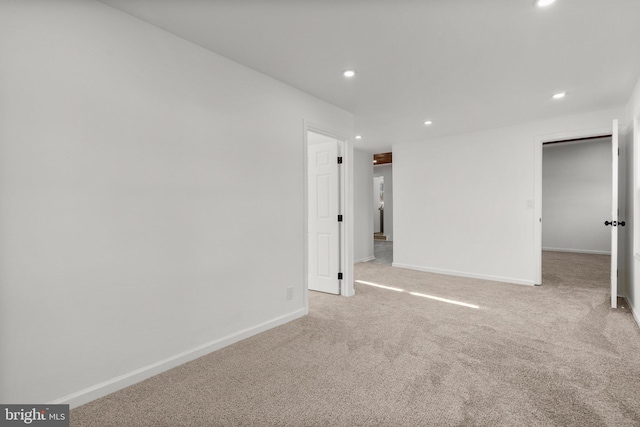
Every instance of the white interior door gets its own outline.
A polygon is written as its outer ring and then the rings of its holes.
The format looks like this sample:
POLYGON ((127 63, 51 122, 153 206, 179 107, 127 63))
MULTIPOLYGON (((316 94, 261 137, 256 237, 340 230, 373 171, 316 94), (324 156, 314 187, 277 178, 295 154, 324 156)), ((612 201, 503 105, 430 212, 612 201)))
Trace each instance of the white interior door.
POLYGON ((309 232, 308 289, 335 294, 340 294, 340 282, 338 278, 340 250, 340 241, 338 216, 339 212, 339 184, 338 153, 338 142, 334 140, 326 142, 310 144, 308 148, 308 185, 309 209, 308 228, 309 232))
POLYGON ((619 154, 618 131, 618 120, 613 120, 612 139, 612 201, 610 227, 611 225, 611 307, 616 309, 617 305, 618 258, 618 182, 618 166, 619 154))

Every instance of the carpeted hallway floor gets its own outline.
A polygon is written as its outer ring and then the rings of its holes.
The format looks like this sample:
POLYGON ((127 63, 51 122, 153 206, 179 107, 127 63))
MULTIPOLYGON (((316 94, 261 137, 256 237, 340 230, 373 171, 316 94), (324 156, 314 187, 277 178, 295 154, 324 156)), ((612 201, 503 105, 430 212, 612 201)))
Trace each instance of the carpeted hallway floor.
POLYGON ((533 287, 451 277, 400 269, 371 262, 356 265, 356 281, 356 295, 352 299, 310 292, 310 315, 241 342, 71 411, 71 426, 511 426, 640 426, 640 331, 628 310, 608 308, 608 256, 568 254, 549 252, 543 256, 543 287, 533 287), (459 305, 428 298, 437 297, 468 305, 459 305))

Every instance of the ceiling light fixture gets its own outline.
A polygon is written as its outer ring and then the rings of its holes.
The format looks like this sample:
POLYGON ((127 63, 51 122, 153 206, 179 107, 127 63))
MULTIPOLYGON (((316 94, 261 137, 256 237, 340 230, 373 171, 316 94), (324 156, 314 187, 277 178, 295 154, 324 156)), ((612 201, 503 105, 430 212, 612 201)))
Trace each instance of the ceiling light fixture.
POLYGON ((556 1, 554 0, 536 0, 534 4, 538 7, 545 7, 550 5, 554 3, 556 1))
POLYGON ((426 126, 432 125, 433 122, 430 120, 428 120, 424 122, 424 125, 428 125, 426 126))
POLYGON ((351 69, 349 70, 345 70, 343 73, 344 76, 350 78, 355 76, 356 74, 356 70, 351 70, 351 69))
POLYGON ((361 138, 362 140, 362 136, 360 135, 356 135, 355 138, 356 139, 360 140, 361 138))
POLYGON ((553 99, 560 99, 565 97, 566 93, 564 92, 559 92, 561 93, 557 93, 553 95, 553 99))

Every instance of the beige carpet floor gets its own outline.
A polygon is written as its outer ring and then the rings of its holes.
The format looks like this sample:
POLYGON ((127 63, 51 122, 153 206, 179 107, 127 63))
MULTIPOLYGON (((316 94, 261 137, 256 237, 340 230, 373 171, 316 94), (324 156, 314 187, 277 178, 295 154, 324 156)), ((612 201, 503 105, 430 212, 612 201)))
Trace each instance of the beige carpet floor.
POLYGON ((311 292, 310 315, 238 343, 71 411, 71 426, 640 426, 640 330, 627 309, 609 309, 607 256, 547 252, 543 258, 543 287, 534 287, 444 276, 399 269, 373 263, 357 264, 355 280, 403 290, 399 291, 356 282, 356 296, 351 299, 311 292), (465 303, 469 306, 429 298, 424 295, 465 303))

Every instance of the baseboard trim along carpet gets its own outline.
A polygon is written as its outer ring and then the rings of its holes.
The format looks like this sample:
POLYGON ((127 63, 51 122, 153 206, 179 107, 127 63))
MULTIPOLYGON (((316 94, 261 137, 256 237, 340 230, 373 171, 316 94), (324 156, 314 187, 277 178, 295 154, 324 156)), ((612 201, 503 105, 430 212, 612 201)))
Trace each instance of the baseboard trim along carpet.
POLYGON ((543 288, 420 272, 371 262, 356 264, 354 271, 356 298, 343 298, 320 292, 309 292, 309 315, 249 338, 103 398, 71 410, 72 427, 97 427, 332 426, 640 426, 640 331, 627 309, 610 310, 610 260, 600 255, 543 252, 543 288))
POLYGON ((393 262, 391 266, 401 268, 419 271, 453 276, 471 278, 493 281, 534 286, 534 280, 527 280, 487 275, 450 270, 417 266, 407 264, 397 263, 393 262))
POLYGON ((561 252, 582 253, 586 254, 605 255, 611 255, 610 251, 584 250, 585 249, 569 249, 561 248, 543 247, 542 250, 544 251, 561 252))
POLYGON ((635 321, 639 328, 640 328, 640 317, 634 307, 630 302, 629 298, 625 297, 624 298, 632 313, 632 315, 635 321))
POLYGON ((273 319, 204 344, 130 372, 55 400, 48 404, 69 404, 71 408, 74 408, 127 387, 183 364, 260 333, 302 317, 307 313, 307 309, 303 308, 289 314, 273 319))
POLYGON ((357 260, 354 261, 354 264, 365 262, 371 261, 375 259, 375 256, 370 256, 368 257, 367 257, 357 260))

